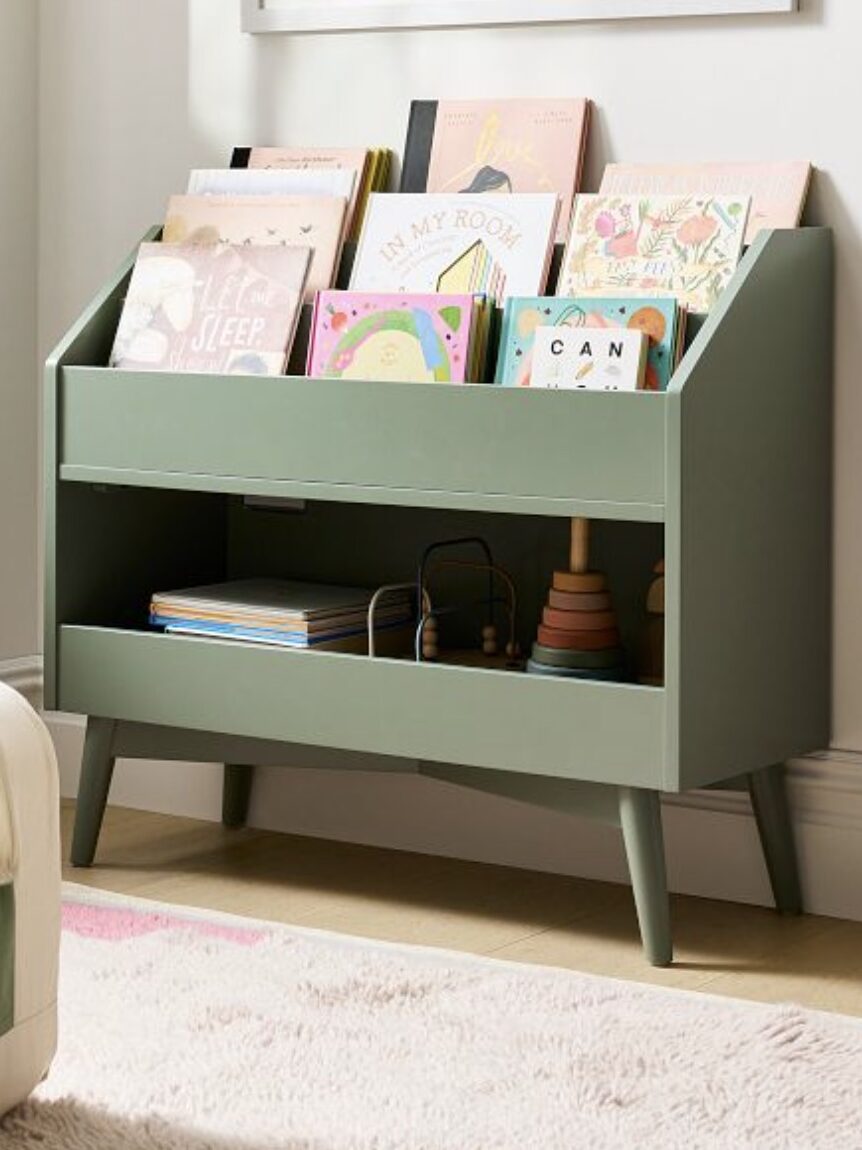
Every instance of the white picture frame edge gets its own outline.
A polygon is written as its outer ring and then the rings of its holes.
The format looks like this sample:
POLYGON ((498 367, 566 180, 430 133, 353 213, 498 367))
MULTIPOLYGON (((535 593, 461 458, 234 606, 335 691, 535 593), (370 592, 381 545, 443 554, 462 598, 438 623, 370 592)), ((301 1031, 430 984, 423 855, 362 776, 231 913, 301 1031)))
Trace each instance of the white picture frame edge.
POLYGON ((561 23, 614 20, 738 15, 788 14, 799 10, 799 0, 242 0, 242 30, 249 33, 304 32, 324 32, 459 27, 486 25, 561 23))

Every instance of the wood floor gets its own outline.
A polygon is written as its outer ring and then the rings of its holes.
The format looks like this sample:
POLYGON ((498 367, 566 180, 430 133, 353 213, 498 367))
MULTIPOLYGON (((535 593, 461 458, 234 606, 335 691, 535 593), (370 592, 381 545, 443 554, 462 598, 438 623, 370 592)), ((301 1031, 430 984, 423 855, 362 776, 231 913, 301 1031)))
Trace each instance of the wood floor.
MULTIPOLYGON (((108 812, 95 867, 85 870, 64 869, 69 881, 146 898, 388 940, 440 947, 761 1001, 793 1001, 816 1008, 862 1016, 862 924, 812 916, 784 918, 767 909, 681 896, 671 902, 677 962, 665 971, 649 967, 642 959, 630 889, 626 887, 506 868, 252 830, 228 831, 216 824, 114 808, 108 812)), ((62 812, 67 855, 73 808, 69 803, 62 812)))

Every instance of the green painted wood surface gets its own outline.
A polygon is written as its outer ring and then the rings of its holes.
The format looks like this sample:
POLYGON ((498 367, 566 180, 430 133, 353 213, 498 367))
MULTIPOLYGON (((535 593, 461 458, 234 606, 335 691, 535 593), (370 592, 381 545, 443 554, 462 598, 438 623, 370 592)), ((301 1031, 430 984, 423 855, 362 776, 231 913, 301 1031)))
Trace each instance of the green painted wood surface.
POLYGON ((116 757, 187 762, 239 762, 263 766, 282 766, 294 769, 371 771, 397 773, 417 773, 416 761, 370 754, 365 754, 244 736, 229 735, 219 731, 196 730, 125 721, 117 725, 114 747, 116 757))
POLYGON ((0 1037, 9 1031, 14 1024, 15 916, 14 887, 11 882, 0 886, 0 1037))
POLYGON ((487 769, 467 768, 457 764, 422 763, 418 763, 418 771, 423 776, 472 790, 476 790, 566 814, 574 814, 619 827, 620 819, 617 788, 603 784, 487 769))
POLYGON ((660 799, 656 791, 623 787, 619 791, 619 814, 639 925, 645 954, 652 965, 665 966, 672 962, 673 950, 660 799))
MULTIPOLYGON (((59 405, 61 371, 68 365, 106 363, 122 306, 123 294, 137 254, 137 246, 126 258, 116 273, 100 292, 47 358, 43 378, 43 484, 44 488, 43 519, 43 643, 44 661, 43 684, 45 709, 51 709, 57 706, 57 661, 58 599, 62 597, 69 572, 68 564, 57 552, 57 531, 76 525, 58 516, 57 502, 59 471, 60 410, 59 405), (62 563, 62 578, 58 578, 58 561, 62 563)), ((154 227, 143 236, 144 242, 156 238, 161 230, 154 227)), ((122 420, 118 428, 126 426, 122 420)))
POLYGON ((112 780, 115 763, 114 741, 117 724, 114 719, 102 718, 90 713, 87 722, 87 727, 82 757, 80 781, 78 788, 75 824, 69 860, 77 867, 89 867, 93 861, 112 780))
POLYGON ((511 771, 642 786, 660 786, 663 768, 664 696, 662 690, 627 685, 574 682, 499 672, 333 654, 261 649, 245 644, 65 625, 60 632, 60 702, 65 710, 154 724, 221 731, 225 733, 511 771))
POLYGON ((676 764, 672 787, 696 787, 828 746, 830 736, 832 323, 832 239, 826 228, 761 233, 686 356, 669 395, 666 620, 669 764, 676 764))
POLYGON ((424 505, 449 506, 452 495, 459 506, 506 511, 537 510, 565 515, 594 502, 602 515, 620 518, 658 518, 664 499, 664 396, 642 393, 623 394, 581 393, 575 398, 563 392, 530 392, 479 385, 451 386, 300 379, 130 373, 80 367, 63 370, 60 389, 60 462, 69 476, 94 467, 117 482, 171 483, 175 474, 245 481, 245 489, 268 493, 273 483, 289 484, 289 493, 307 498, 356 499, 412 504, 415 492, 424 505))

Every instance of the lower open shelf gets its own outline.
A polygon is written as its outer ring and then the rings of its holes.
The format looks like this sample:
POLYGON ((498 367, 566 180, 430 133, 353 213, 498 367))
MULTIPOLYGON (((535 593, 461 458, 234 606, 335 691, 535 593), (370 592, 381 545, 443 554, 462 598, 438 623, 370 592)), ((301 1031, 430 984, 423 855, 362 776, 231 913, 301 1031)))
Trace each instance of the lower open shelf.
POLYGON ((665 787, 665 690, 629 684, 583 682, 505 672, 322 652, 289 651, 216 640, 89 626, 65 625, 60 628, 58 654, 58 700, 62 710, 137 722, 446 763, 660 789, 665 787))

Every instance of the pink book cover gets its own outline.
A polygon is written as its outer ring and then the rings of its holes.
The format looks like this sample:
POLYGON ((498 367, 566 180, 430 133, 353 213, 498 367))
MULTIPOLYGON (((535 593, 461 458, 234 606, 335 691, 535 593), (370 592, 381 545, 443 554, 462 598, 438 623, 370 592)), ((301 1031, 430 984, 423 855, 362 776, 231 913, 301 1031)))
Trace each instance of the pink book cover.
POLYGON ((337 275, 347 204, 344 198, 327 196, 175 195, 170 198, 162 239, 162 243, 185 244, 276 245, 309 247, 314 250, 306 286, 306 302, 312 302, 317 291, 331 287, 337 275))
POLYGON ((806 161, 786 162, 631 163, 608 164, 605 168, 600 189, 601 194, 678 194, 750 196, 752 200, 744 242, 750 244, 762 228, 794 228, 799 224, 812 174, 811 164, 806 161))
POLYGON ((474 299, 472 295, 373 293, 331 291, 319 294, 315 310, 307 373, 310 377, 407 382, 466 382, 470 358, 470 344, 474 299))
POLYGON ((427 192, 505 193, 512 192, 556 192, 562 200, 556 239, 564 242, 568 231, 573 195, 578 189, 589 119, 590 103, 587 99, 505 99, 483 100, 439 101, 427 177, 427 192))
POLYGON ((362 189, 363 177, 369 154, 368 149, 354 148, 252 147, 249 154, 248 167, 260 169, 286 168, 291 169, 345 169, 355 172, 355 179, 347 222, 348 226, 362 189))
POLYGON ((145 244, 141 245, 134 267, 110 359, 110 366, 128 370, 276 375, 283 373, 295 330, 311 254, 309 248, 272 246, 264 247, 145 244))

